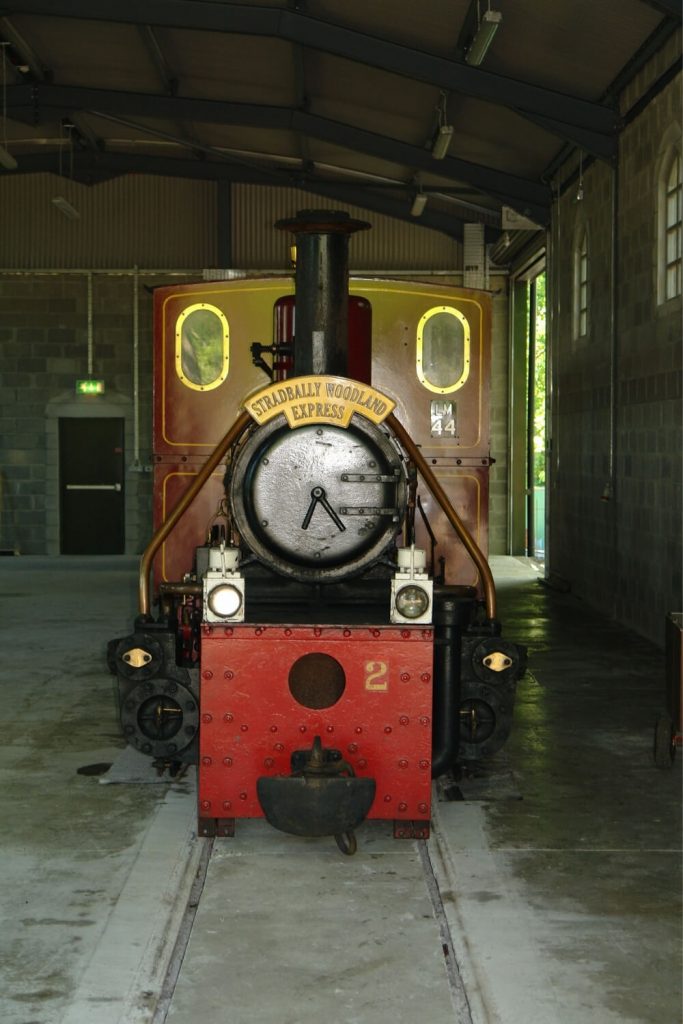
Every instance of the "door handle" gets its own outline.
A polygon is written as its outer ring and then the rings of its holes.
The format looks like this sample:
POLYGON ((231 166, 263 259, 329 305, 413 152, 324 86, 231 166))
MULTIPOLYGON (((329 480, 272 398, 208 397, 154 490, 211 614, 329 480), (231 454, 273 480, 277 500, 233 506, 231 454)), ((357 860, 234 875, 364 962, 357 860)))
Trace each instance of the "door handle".
POLYGON ((113 491, 120 492, 122 488, 120 483, 116 483, 114 484, 100 484, 66 485, 66 491, 113 491))

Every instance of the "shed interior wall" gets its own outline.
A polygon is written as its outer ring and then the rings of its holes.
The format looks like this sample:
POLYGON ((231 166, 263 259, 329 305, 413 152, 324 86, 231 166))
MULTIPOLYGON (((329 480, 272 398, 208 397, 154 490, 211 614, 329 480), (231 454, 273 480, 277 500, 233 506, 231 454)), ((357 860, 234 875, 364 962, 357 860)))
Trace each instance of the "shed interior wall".
MULTIPOLYGON (((595 163, 583 174, 583 198, 579 199, 576 180, 553 208, 552 341, 553 406, 549 491, 551 532, 549 571, 569 584, 574 593, 662 646, 665 613, 679 610, 681 603, 681 295, 664 303, 657 302, 657 167, 662 138, 681 121, 680 74, 627 125, 621 134, 617 178, 607 165, 595 163), (577 337, 574 310, 576 291, 574 271, 577 240, 584 229, 589 233, 589 313, 587 334, 577 337), (610 312, 611 290, 612 188, 618 188, 617 211, 616 336, 612 345, 610 312)), ((666 55, 658 54, 638 78, 646 89, 667 62, 666 55)), ((629 108, 639 95, 629 87, 629 108)))
MULTIPOLYGON (((582 169, 583 198, 577 202, 575 184, 554 203, 548 278, 551 321, 551 430, 548 487, 550 528, 548 574, 566 580, 577 595, 660 644, 664 614, 681 605, 681 297, 657 304, 657 163, 662 142, 681 122, 680 75, 658 92, 621 132, 618 163, 616 339, 611 335, 611 270, 613 169, 597 161, 582 169), (577 237, 585 229, 590 251, 590 307, 587 333, 578 337, 574 318, 574 255, 577 237)), ((151 481, 144 468, 150 461, 151 403, 151 297, 147 289, 170 281, 200 280, 201 268, 217 266, 218 253, 229 251, 233 266, 259 270, 288 268, 289 239, 272 228, 275 219, 325 203, 297 189, 232 186, 228 197, 230 246, 221 245, 220 203, 215 183, 131 176, 87 188, 70 181, 68 198, 81 210, 81 220, 67 221, 49 202, 65 185, 53 175, 3 176, 0 192, 5 217, 0 235, 0 332, 2 459, 1 546, 34 555, 54 551, 55 538, 45 506, 58 498, 47 484, 52 452, 44 424, 48 405, 73 394, 74 381, 87 372, 87 271, 93 271, 93 373, 124 401, 133 401, 133 267, 140 266, 139 327, 140 466, 128 462, 127 550, 142 549, 150 532, 151 481), (20 225, 18 210, 29 212, 20 225)), ((350 252, 352 270, 406 274, 462 283, 462 245, 440 234, 348 206, 351 215, 369 220, 374 227, 356 238, 350 252)), ((510 432, 522 418, 511 414, 508 357, 508 280, 504 273, 488 279, 493 296, 491 494, 490 549, 493 554, 510 550, 508 502, 510 432)), ((645 66, 621 97, 622 112, 628 111, 667 68, 681 45, 679 33, 645 66)))
MULTIPOLYGON (((88 376, 88 269, 92 269, 92 376, 105 380, 107 399, 113 396, 127 409, 126 494, 126 550, 132 554, 143 550, 152 532, 151 496, 152 339, 152 289, 163 284, 201 280, 201 271, 171 270, 139 271, 138 283, 139 351, 138 361, 139 461, 135 464, 132 428, 134 404, 134 270, 109 271, 93 268, 37 270, 29 268, 0 271, 0 445, 2 460, 2 489, 0 527, 0 547, 34 555, 59 553, 59 489, 55 422, 68 406, 68 415, 93 415, 99 398, 74 396, 74 381, 88 376)), ((500 275, 490 281, 494 296, 492 387, 497 400, 505 401, 507 312, 505 297, 506 278, 500 275)), ((492 487, 503 497, 506 489, 507 413, 505 408, 495 410, 492 425, 492 487)), ((434 273, 414 274, 423 280, 460 286, 463 277, 458 266, 445 262, 445 251, 436 249, 426 261, 434 273)), ((503 553, 506 543, 504 501, 493 501, 491 511, 491 552, 503 553)), ((188 235, 188 251, 177 253, 181 266, 187 266, 196 255, 194 236, 188 235)), ((391 249, 398 265, 387 272, 405 272, 401 264, 410 263, 410 245, 404 259, 400 249, 391 249)), ((157 266, 163 262, 162 243, 148 256, 157 266)), ((264 227, 263 232, 282 242, 285 236, 264 227)), ((364 252, 361 261, 371 261, 371 252, 364 252)), ((282 263, 288 259, 288 252, 282 248, 282 263)), ((291 210, 303 199, 296 195, 291 210)))

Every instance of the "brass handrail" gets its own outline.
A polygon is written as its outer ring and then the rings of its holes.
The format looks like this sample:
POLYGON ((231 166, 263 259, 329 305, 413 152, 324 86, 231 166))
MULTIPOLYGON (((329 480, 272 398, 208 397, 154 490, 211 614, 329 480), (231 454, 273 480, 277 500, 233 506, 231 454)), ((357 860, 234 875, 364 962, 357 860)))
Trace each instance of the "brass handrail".
POLYGON ((149 577, 152 560, 168 535, 174 528, 216 467, 224 457, 229 449, 239 438, 252 420, 248 412, 242 411, 230 429, 216 447, 193 481, 169 515, 152 537, 141 558, 139 574, 139 606, 141 615, 147 616, 150 612, 150 596, 149 577))
MULTIPOLYGON (((149 576, 153 558, 228 450, 239 438, 252 420, 248 412, 243 411, 217 446, 171 513, 155 533, 141 557, 139 576, 139 606, 141 615, 150 615, 150 599, 149 576)), ((490 619, 496 619, 496 595, 495 586, 489 565, 480 549, 451 504, 446 494, 418 448, 403 426, 392 413, 386 419, 386 424, 395 434, 412 460, 478 569, 483 585, 487 614, 490 619)))
POLYGON ((425 482, 459 537, 478 570, 482 581, 488 619, 496 619, 496 590, 490 567, 485 557, 453 507, 443 489, 415 443, 400 422, 390 413, 384 422, 393 431, 418 469, 425 482))

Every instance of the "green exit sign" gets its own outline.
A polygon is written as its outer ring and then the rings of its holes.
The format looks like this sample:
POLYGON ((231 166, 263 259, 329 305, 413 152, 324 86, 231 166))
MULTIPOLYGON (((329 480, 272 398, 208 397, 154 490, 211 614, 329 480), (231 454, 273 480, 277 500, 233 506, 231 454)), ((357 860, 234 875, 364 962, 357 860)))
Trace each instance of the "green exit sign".
POLYGON ((88 395, 103 394, 105 390, 105 384, 103 380, 85 379, 87 380, 76 380, 76 394, 81 395, 88 395))

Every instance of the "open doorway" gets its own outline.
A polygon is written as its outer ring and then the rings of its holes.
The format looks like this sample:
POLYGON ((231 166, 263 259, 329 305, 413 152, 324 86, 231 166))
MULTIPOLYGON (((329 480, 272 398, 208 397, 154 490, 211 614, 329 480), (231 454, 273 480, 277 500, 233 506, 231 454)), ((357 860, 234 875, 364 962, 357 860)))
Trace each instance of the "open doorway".
POLYGON ((545 560, 546 486, 546 276, 544 272, 528 282, 528 288, 527 403, 527 448, 526 525, 525 538, 526 554, 541 561, 545 560))
POLYGON ((522 555, 544 562, 547 556, 546 517, 546 429, 547 413, 546 390, 546 288, 545 253, 541 251, 533 256, 510 284, 509 443, 509 554, 522 555))

